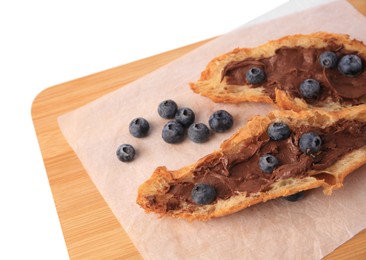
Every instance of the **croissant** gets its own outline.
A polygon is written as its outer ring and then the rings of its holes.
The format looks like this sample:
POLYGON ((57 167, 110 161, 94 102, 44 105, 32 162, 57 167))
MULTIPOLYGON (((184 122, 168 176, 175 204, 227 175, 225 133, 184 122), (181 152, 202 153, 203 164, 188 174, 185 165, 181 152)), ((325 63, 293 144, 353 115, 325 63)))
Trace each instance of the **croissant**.
POLYGON ((248 102, 258 102, 273 103, 282 109, 291 109, 297 111, 308 109, 319 109, 329 111, 337 110, 366 103, 366 74, 365 70, 366 62, 366 46, 360 41, 351 38, 347 35, 321 32, 305 35, 297 34, 270 41, 255 48, 237 48, 230 52, 217 57, 210 61, 197 82, 190 83, 191 89, 196 93, 209 98, 215 102, 235 103, 248 102), (307 80, 316 81, 317 87, 310 86, 312 93, 300 86, 307 80))
POLYGON ((287 110, 276 110, 265 116, 255 116, 243 127, 222 143, 220 147, 216 150, 192 164, 176 170, 169 170, 163 166, 157 167, 152 176, 141 185, 138 190, 137 203, 147 212, 154 212, 162 216, 169 216, 190 220, 206 220, 231 214, 258 203, 284 196, 288 196, 306 190, 322 187, 325 194, 330 195, 332 191, 341 187, 346 176, 366 162, 366 110, 358 106, 343 109, 337 112, 315 111, 311 110, 298 112, 287 110), (277 159, 277 163, 273 164, 273 160, 269 160, 265 157, 271 156, 277 159))

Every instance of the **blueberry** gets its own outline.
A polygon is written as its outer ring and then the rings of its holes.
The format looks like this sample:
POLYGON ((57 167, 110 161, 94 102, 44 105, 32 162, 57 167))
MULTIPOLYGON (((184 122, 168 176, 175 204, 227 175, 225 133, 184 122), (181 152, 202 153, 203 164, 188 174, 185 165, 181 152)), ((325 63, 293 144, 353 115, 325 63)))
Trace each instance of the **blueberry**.
POLYGON ((177 143, 181 142, 184 138, 184 127, 178 122, 174 121, 170 121, 164 125, 162 132, 162 137, 165 142, 170 143, 177 143))
POLYGON ((215 188, 212 186, 207 184, 199 183, 201 184, 196 184, 193 188, 191 192, 191 196, 193 201, 198 204, 203 205, 212 203, 216 198, 217 194, 215 188))
POLYGON ((268 136, 269 134, 270 139, 277 141, 280 141, 285 139, 289 137, 291 133, 291 131, 288 125, 282 122, 275 122, 270 124, 267 130, 268 136))
POLYGON ((189 108, 183 107, 185 108, 182 108, 178 109, 175 115, 175 120, 180 123, 185 127, 189 127, 194 121, 195 119, 195 115, 193 111, 189 108))
POLYGON ((322 53, 319 58, 321 66, 324 68, 334 68, 337 64, 337 56, 334 52, 328 51, 326 51, 322 53))
POLYGON ((300 149, 303 153, 310 154, 318 152, 320 150, 322 143, 322 141, 319 135, 314 132, 308 132, 306 133, 305 133, 300 137, 299 144, 300 149))
POLYGON ((135 151, 134 147, 129 144, 123 144, 119 146, 116 152, 116 154, 119 160, 123 162, 128 162, 133 160, 135 156, 135 151))
POLYGON ((352 54, 350 55, 346 55, 342 57, 338 64, 338 70, 343 74, 347 76, 355 76, 361 72, 363 67, 361 58, 359 56, 352 54))
POLYGON ((265 76, 264 72, 261 68, 255 67, 253 67, 249 69, 246 74, 246 81, 250 84, 257 84, 261 83, 265 80, 265 76))
POLYGON ((216 132, 224 132, 230 129, 233 125, 233 117, 227 111, 223 110, 220 110, 215 112, 210 116, 209 120, 209 124, 210 128, 216 132))
POLYGON ((279 163, 278 159, 274 156, 270 154, 265 154, 259 158, 259 166, 262 171, 266 173, 272 173, 272 172, 274 169, 279 163))
POLYGON ((289 202, 294 202, 299 200, 303 198, 304 196, 304 192, 303 191, 287 196, 282 197, 286 200, 291 201, 289 202))
POLYGON ((300 91, 301 95, 305 98, 314 99, 318 97, 320 93, 321 89, 320 84, 317 80, 313 79, 307 79, 301 83, 300 86, 300 91))
POLYGON ((201 123, 192 123, 188 129, 188 136, 193 142, 198 143, 202 143, 208 140, 210 134, 210 130, 209 129, 205 124, 201 123))
POLYGON ((139 138, 147 136, 148 132, 150 128, 148 121, 146 119, 139 117, 132 120, 129 125, 129 131, 132 136, 139 138))
POLYGON ((158 107, 158 113, 161 117, 166 119, 170 119, 174 118, 178 107, 177 108, 177 104, 172 100, 165 100, 160 103, 158 107))

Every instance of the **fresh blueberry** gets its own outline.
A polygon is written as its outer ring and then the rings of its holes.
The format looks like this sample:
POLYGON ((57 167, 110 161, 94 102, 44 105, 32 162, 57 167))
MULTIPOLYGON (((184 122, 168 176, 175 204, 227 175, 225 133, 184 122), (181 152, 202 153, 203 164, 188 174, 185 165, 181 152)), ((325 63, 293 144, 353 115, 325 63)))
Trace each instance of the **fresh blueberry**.
POLYGON ((216 198, 217 194, 215 188, 212 186, 207 184, 199 183, 201 184, 196 184, 193 188, 191 192, 191 196, 193 201, 198 204, 201 205, 209 204, 213 202, 216 198))
POLYGON ((158 113, 161 117, 166 119, 170 119, 174 118, 178 108, 176 103, 172 100, 165 100, 160 103, 158 107, 158 113))
POLYGON ((181 142, 184 138, 184 127, 178 122, 174 121, 170 121, 164 125, 162 132, 162 137, 164 141, 168 143, 172 143, 172 144, 181 142))
POLYGON ((274 156, 270 154, 265 154, 259 158, 259 166, 262 171, 266 173, 272 173, 275 167, 276 168, 279 163, 278 159, 274 156))
POLYGON ((139 138, 147 136, 148 132, 150 128, 148 121, 146 119, 139 117, 132 120, 129 125, 129 131, 132 136, 139 138))
POLYGON ((361 72, 363 67, 361 58, 359 56, 352 54, 348 55, 346 55, 342 57, 338 64, 338 70, 343 74, 347 76, 355 76, 361 72))
POLYGON ((283 198, 288 201, 293 202, 297 201, 303 198, 304 196, 304 192, 302 191, 288 196, 284 196, 283 198))
POLYGON ((250 84, 258 84, 262 83, 265 79, 265 75, 263 70, 261 68, 255 67, 253 67, 249 69, 246 74, 246 81, 250 84))
POLYGON ((195 115, 193 111, 189 108, 183 107, 185 108, 182 108, 178 109, 175 115, 175 120, 180 123, 185 127, 189 127, 194 121, 195 119, 195 115))
POLYGON ((223 110, 220 110, 215 112, 210 116, 209 120, 209 124, 210 128, 216 132, 224 132, 230 129, 233 125, 233 117, 227 111, 223 110))
POLYGON ((291 131, 288 125, 282 122, 275 122, 270 124, 267 130, 268 136, 269 134, 270 139, 277 141, 280 141, 285 139, 289 137, 291 133, 291 131))
POLYGON ((305 133, 300 137, 299 144, 300 149, 303 153, 310 154, 318 152, 320 150, 322 143, 322 141, 319 135, 314 132, 308 132, 306 133, 305 133))
POLYGON ((193 142, 198 143, 202 143, 208 140, 210 134, 210 130, 209 129, 205 124, 201 123, 192 123, 188 129, 188 136, 193 142))
POLYGON ((119 160, 123 162, 128 162, 133 160, 135 156, 135 151, 134 147, 129 144, 123 144, 119 146, 116 152, 116 154, 119 160))
POLYGON ((324 68, 334 68, 337 64, 337 56, 334 52, 328 51, 326 51, 322 53, 319 58, 321 66, 324 68))
POLYGON ((321 89, 320 84, 317 80, 313 79, 307 79, 301 83, 300 86, 300 91, 301 95, 305 98, 314 99, 318 97, 320 93, 321 89))

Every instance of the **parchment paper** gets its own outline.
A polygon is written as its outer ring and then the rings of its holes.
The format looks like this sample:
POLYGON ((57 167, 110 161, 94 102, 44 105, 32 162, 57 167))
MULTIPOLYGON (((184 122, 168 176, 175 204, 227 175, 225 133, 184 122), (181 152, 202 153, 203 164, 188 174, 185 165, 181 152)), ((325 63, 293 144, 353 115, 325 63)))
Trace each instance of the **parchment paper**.
POLYGON ((323 31, 348 34, 360 40, 366 41, 366 19, 346 2, 339 1, 267 22, 255 25, 241 27, 215 40, 162 68, 130 84, 87 105, 60 117, 59 122, 63 134, 75 152, 98 189, 142 255, 146 259, 318 259, 326 255, 357 233, 366 227, 366 168, 362 167, 347 178, 343 188, 334 192, 332 196, 324 196, 320 189, 308 193, 305 199, 295 203, 288 202, 280 199, 253 206, 238 213, 206 222, 196 222, 190 223, 168 217, 160 219, 154 214, 146 214, 135 202, 138 186, 149 177, 157 166, 165 165, 170 169, 176 169, 195 162, 201 157, 218 148, 220 143, 246 122, 249 117, 256 114, 265 114, 275 108, 269 105, 250 103, 235 105, 213 103, 208 99, 193 93, 188 86, 188 82, 197 80, 205 65, 215 56, 229 51, 236 47, 253 47, 279 37, 290 34, 323 31), (178 145, 165 144, 161 137, 161 130, 166 121, 156 113, 159 102, 168 98, 176 101, 180 107, 186 106, 192 108, 196 114, 196 122, 207 122, 210 114, 219 109, 225 109, 233 115, 235 122, 232 131, 222 134, 214 134, 208 143, 196 144, 188 140, 178 145), (142 116, 150 122, 151 130, 147 138, 139 139, 131 137, 128 131, 128 124, 134 117, 142 116), (122 163, 116 157, 115 153, 118 146, 123 143, 130 143, 137 149, 137 157, 132 163, 122 163))

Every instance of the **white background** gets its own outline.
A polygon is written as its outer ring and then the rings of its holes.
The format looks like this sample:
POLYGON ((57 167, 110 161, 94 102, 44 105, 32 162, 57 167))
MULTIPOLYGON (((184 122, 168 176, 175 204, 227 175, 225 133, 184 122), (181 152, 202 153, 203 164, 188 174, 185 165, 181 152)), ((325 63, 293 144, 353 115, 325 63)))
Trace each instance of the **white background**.
POLYGON ((67 252, 32 122, 31 115, 32 101, 39 92, 51 86, 163 52, 225 33, 261 15, 288 0, 261 0, 247 1, 243 0, 207 1, 172 1, 154 0, 106 1, 66 0, 62 1, 22 0, 0 0, 0 85, 2 91, 0 95, 0 175, 0 236, 1 242, 0 259, 68 259, 67 252))

